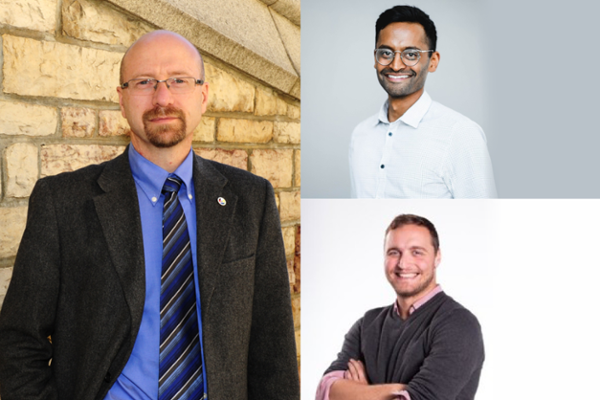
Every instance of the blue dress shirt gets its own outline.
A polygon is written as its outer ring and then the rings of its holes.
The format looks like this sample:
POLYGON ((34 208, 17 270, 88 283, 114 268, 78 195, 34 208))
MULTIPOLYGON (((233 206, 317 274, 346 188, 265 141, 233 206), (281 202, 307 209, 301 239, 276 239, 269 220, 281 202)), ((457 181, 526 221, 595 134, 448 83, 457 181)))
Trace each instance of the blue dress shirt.
MULTIPOLYGON (((136 186, 141 218, 144 250, 146 291, 144 309, 140 327, 132 353, 125 367, 115 383, 104 400, 158 400, 160 324, 160 300, 162 257, 162 219, 164 196, 161 192, 165 181, 171 174, 143 157, 130 144, 128 152, 131 169, 136 186)), ((187 222, 191 245, 195 284, 200 337, 200 343, 202 347, 202 331, 200 298, 198 281, 196 215, 193 180, 193 155, 191 150, 184 161, 173 174, 178 176, 183 182, 178 194, 187 222)), ((203 367, 204 381, 206 385, 206 371, 203 367)))

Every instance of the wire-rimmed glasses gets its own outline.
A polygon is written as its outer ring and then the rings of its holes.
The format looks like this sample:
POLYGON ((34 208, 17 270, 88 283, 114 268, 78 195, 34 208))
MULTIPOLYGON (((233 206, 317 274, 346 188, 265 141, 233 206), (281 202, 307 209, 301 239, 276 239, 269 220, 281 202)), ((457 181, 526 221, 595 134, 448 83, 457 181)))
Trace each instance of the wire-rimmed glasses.
POLYGON ((191 77, 172 77, 163 80, 159 80, 154 78, 141 78, 129 80, 121 85, 121 89, 128 89, 132 95, 148 95, 154 93, 160 82, 164 82, 169 90, 174 94, 183 94, 192 92, 196 85, 202 85, 205 81, 191 77))
POLYGON ((394 60, 396 53, 400 53, 401 61, 407 66, 412 66, 416 65, 419 61, 421 57, 421 53, 429 53, 434 51, 432 50, 428 50, 406 49, 402 51, 395 51, 390 49, 384 48, 379 48, 375 50, 375 58, 377 62, 381 65, 386 66, 390 65, 394 60))

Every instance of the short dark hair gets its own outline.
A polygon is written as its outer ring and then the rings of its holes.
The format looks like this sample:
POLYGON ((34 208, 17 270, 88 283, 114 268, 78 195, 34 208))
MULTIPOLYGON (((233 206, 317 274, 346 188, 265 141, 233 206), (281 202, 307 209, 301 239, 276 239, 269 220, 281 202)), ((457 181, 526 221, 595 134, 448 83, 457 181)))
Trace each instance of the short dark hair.
POLYGON ((431 238, 432 245, 436 253, 439 249, 439 239, 438 234, 434 225, 427 219, 423 217, 411 214, 402 214, 395 217, 386 230, 385 238, 389 232, 407 225, 414 225, 424 227, 429 231, 431 238))
MULTIPOLYGON (((411 6, 396 6, 383 12, 376 21, 376 46, 380 31, 392 23, 397 22, 419 23, 424 29, 430 50, 436 51, 437 35, 435 25, 428 15, 417 7, 411 6)), ((432 53, 429 53, 430 57, 432 53)))

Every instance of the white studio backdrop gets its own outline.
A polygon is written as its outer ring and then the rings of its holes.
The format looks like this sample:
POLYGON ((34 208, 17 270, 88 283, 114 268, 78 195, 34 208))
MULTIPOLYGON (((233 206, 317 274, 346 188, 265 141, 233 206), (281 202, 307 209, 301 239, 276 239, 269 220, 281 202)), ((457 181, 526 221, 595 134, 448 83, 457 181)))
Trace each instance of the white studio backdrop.
POLYGON ((485 200, 481 201, 341 200, 302 199, 303 288, 302 305, 302 400, 313 399, 320 378, 341 348, 345 333, 368 309, 391 304, 396 298, 383 273, 383 235, 388 224, 399 213, 412 213, 426 217, 434 223, 439 233, 442 255, 437 277, 445 292, 473 312, 482 326, 486 352, 486 359, 477 396, 477 400, 547 398, 596 398, 594 361, 600 357, 600 326, 597 322, 599 263, 597 259, 598 238, 597 227, 600 223, 600 200, 485 200))

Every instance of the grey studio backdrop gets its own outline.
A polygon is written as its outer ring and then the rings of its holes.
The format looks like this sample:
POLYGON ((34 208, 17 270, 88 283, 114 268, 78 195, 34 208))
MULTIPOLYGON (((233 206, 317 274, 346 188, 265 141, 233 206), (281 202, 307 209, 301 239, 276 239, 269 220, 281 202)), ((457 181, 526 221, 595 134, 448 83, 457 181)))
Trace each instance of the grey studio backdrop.
MULTIPOLYGON (((484 130, 492 160, 499 198, 600 198, 600 158, 597 153, 600 143, 597 120, 599 82, 594 71, 600 60, 600 54, 596 51, 598 34, 595 19, 600 8, 595 2, 578 0, 565 3, 556 1, 419 0, 408 3, 424 9, 436 24, 441 61, 437 71, 428 76, 426 88, 433 99, 463 114, 478 123, 484 130)), ((346 198, 350 196, 350 187, 347 154, 351 132, 359 122, 378 112, 386 97, 376 78, 373 58, 375 22, 381 11, 401 3, 392 1, 334 0, 302 0, 302 51, 303 69, 302 152, 303 198, 346 198)))

